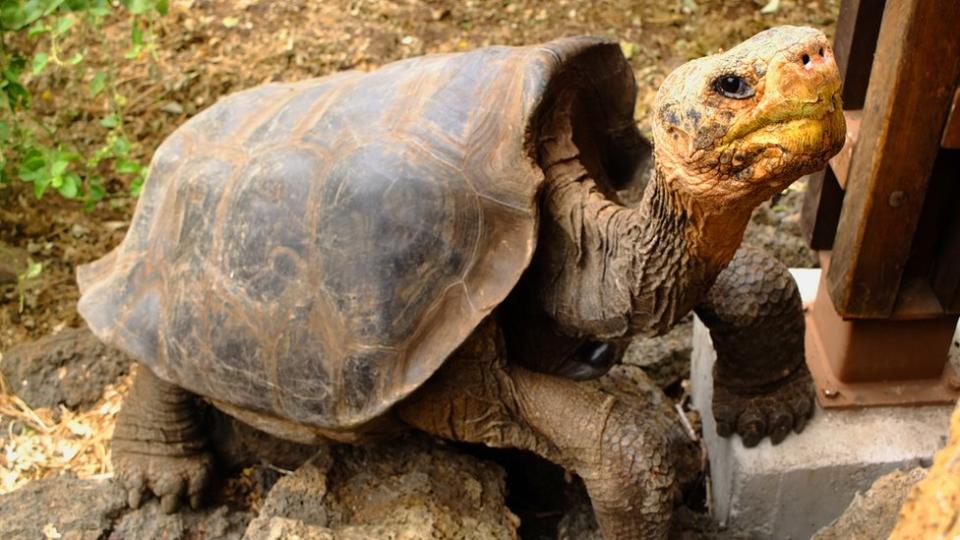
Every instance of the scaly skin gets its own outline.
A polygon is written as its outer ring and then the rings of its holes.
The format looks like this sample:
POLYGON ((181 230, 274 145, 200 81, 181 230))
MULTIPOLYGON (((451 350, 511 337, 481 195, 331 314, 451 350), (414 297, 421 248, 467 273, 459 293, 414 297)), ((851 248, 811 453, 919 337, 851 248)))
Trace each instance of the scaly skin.
MULTIPOLYGON (((678 477, 688 477, 695 450, 688 442, 672 412, 663 408, 663 400, 647 399, 618 390, 614 384, 579 383, 559 376, 537 373, 507 362, 499 327, 489 318, 425 386, 395 409, 400 419, 412 427, 449 439, 529 450, 580 475, 588 490, 600 526, 606 539, 658 538, 667 536, 678 477)), ((643 391, 659 395, 660 391, 651 384, 643 391)))
POLYGON ((756 446, 765 435, 769 435, 773 444, 778 444, 793 430, 800 433, 813 411, 812 381, 804 359, 804 316, 799 292, 786 267, 760 249, 744 246, 737 253, 728 267, 721 272, 706 298, 695 310, 709 328, 718 359, 714 367, 714 385, 713 411, 721 437, 740 433, 746 447, 756 446))
POLYGON ((212 466, 212 458, 206 447, 206 439, 201 415, 193 395, 179 387, 166 382, 159 378, 146 366, 141 365, 130 391, 119 414, 111 445, 112 459, 118 481, 127 491, 129 506, 139 508, 144 493, 151 492, 160 498, 161 508, 165 513, 172 513, 179 508, 182 497, 187 497, 192 508, 198 508, 202 501, 202 494, 208 483, 212 466))

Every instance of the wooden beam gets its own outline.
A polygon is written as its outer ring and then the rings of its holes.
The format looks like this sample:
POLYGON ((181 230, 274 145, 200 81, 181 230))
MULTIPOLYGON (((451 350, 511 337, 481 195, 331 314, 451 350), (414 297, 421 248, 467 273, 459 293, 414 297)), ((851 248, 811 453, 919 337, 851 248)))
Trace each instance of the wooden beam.
POLYGON ((853 154, 828 277, 828 289, 839 314, 846 318, 883 318, 891 315, 926 193, 928 179, 939 147, 942 131, 960 68, 960 33, 956 30, 960 16, 960 2, 931 0, 887 0, 864 106, 864 118, 853 154))
POLYGON ((957 180, 960 169, 960 150, 942 150, 938 158, 934 179, 939 179, 944 188, 940 196, 943 206, 937 228, 939 233, 931 282, 932 289, 943 306, 945 313, 960 314, 960 212, 958 212, 958 201, 960 201, 960 184, 957 180))
MULTIPOLYGON (((842 96, 846 109, 858 109, 862 108, 867 89, 885 0, 842 0, 834 41, 834 52, 844 85, 842 96)), ((809 246, 816 250, 828 250, 832 247, 844 192, 837 186, 837 176, 829 169, 807 176, 807 187, 801 221, 802 230, 809 246)))
POLYGON ((950 113, 947 120, 942 139, 941 144, 944 148, 953 149, 960 149, 960 86, 955 90, 950 113))
POLYGON ((944 242, 941 246, 941 256, 934 274, 932 286, 946 312, 960 314, 960 214, 954 214, 952 221, 945 232, 944 242))
POLYGON ((849 172, 853 149, 856 144, 862 120, 862 110, 845 110, 844 114, 846 122, 846 136, 844 145, 840 152, 830 160, 829 164, 835 175, 838 183, 842 189, 846 189, 847 179, 849 172))
POLYGON ((801 228, 808 246, 813 250, 822 251, 829 251, 832 247, 842 205, 844 195, 831 168, 827 168, 806 177, 806 191, 801 216, 801 228))
POLYGON ((885 2, 884 0, 843 0, 839 11, 834 42, 834 52, 844 84, 842 97, 846 109, 862 109, 869 83, 874 53, 878 39, 885 2))

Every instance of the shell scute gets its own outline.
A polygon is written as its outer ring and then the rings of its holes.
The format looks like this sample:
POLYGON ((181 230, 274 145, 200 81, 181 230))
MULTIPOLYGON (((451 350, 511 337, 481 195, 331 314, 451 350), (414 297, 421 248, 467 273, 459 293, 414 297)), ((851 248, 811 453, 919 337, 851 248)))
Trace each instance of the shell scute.
POLYGON ((231 222, 222 226, 222 246, 213 252, 221 254, 221 274, 232 283, 235 290, 241 291, 255 302, 266 303, 277 301, 290 285, 298 289, 308 280, 307 271, 311 239, 309 217, 311 213, 311 191, 318 172, 324 169, 324 161, 311 151, 300 147, 271 147, 260 152, 238 171, 232 187, 234 194, 224 212, 231 222), (297 215, 304 219, 290 219, 297 215))
POLYGON ((472 197, 467 196, 461 173, 428 162, 424 164, 412 157, 406 145, 381 142, 359 147, 349 155, 343 156, 330 171, 318 204, 320 211, 317 230, 318 260, 322 261, 321 287, 331 296, 340 313, 351 314, 342 321, 346 330, 364 345, 397 346, 416 329, 424 312, 446 288, 456 283, 465 272, 478 232, 479 209, 472 197), (356 170, 366 170, 359 176, 356 170), (354 231, 349 236, 342 231, 354 231))
MULTIPOLYGON (((205 263, 213 248, 215 233, 220 229, 215 211, 221 201, 227 184, 237 167, 234 163, 215 156, 199 156, 186 160, 172 186, 165 190, 158 212, 180 218, 171 220, 175 226, 176 241, 155 232, 151 233, 150 249, 157 264, 170 265, 179 272, 192 272, 205 263)), ((148 183, 154 181, 152 172, 148 183)))
POLYGON ((271 83, 234 93, 219 99, 217 103, 189 120, 182 128, 194 136, 209 143, 219 143, 243 140, 267 119, 274 108, 279 107, 296 94, 298 89, 293 85, 271 83))
MULTIPOLYGON (((271 116, 252 131, 243 143, 244 147, 255 150, 264 146, 289 144, 292 134, 314 125, 315 121, 338 96, 349 89, 353 82, 361 78, 363 74, 353 71, 347 71, 319 79, 314 79, 294 84, 296 92, 280 106, 271 116)), ((321 138, 322 147, 330 138, 321 138)))

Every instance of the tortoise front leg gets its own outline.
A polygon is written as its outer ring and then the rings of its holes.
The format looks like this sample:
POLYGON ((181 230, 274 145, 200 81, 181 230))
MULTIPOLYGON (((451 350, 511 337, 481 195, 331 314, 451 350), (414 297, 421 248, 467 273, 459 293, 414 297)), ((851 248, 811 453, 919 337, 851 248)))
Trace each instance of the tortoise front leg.
POLYGON ((718 359, 714 367, 713 413, 716 419, 718 435, 726 437, 739 433, 746 447, 755 446, 768 434, 773 444, 779 443, 793 430, 800 433, 813 411, 813 394, 811 378, 804 357, 804 317, 801 299, 794 280, 785 266, 762 250, 745 246, 738 251, 728 267, 720 273, 705 302, 695 309, 710 331, 718 359))
POLYGON ((139 507, 144 491, 150 491, 160 498, 161 508, 165 513, 174 512, 179 506, 181 497, 186 495, 192 508, 199 508, 203 491, 208 484, 212 463, 211 455, 207 451, 202 419, 193 395, 181 388, 161 380, 145 365, 141 364, 132 387, 124 402, 118 417, 111 445, 113 463, 117 478, 128 492, 128 504, 133 508, 139 507))
POLYGON ((665 538, 668 531, 676 486, 669 439, 662 420, 591 384, 581 383, 504 364, 499 355, 503 352, 502 340, 495 325, 488 320, 431 380, 396 409, 400 419, 415 428, 453 440, 482 443, 492 447, 509 447, 529 450, 580 475, 585 482, 602 532, 607 540, 665 538))

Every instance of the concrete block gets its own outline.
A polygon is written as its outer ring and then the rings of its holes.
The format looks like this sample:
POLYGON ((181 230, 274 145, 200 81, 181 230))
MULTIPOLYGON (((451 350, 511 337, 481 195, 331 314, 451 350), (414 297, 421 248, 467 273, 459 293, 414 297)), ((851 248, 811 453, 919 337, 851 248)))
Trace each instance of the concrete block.
MULTIPOLYGON (((767 438, 754 448, 745 448, 737 435, 726 440, 718 436, 711 409, 713 391, 712 372, 715 355, 707 328, 697 319, 694 327, 691 384, 693 406, 700 411, 703 422, 703 436, 709 455, 713 512, 716 519, 733 531, 751 538, 806 539, 840 515, 858 491, 866 491, 876 478, 895 469, 907 469, 931 463, 933 454, 945 444, 952 406, 900 407, 826 411, 818 408, 802 435, 792 434, 778 446, 772 446, 767 438)), ((801 270, 793 272, 805 301, 811 300, 819 279, 819 270, 801 270)))

